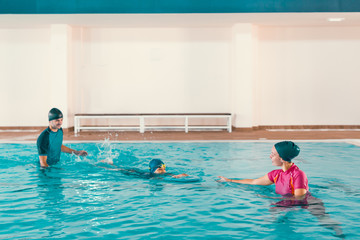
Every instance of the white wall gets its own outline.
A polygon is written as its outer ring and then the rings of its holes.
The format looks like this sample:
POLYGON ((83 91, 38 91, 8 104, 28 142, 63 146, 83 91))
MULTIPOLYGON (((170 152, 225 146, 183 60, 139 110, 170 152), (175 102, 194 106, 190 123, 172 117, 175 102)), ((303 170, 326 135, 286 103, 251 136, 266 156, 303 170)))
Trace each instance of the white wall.
POLYGON ((258 125, 360 125, 359 96, 357 92, 360 87, 358 65, 360 53, 360 27, 254 27, 248 24, 244 25, 213 28, 89 28, 62 26, 55 26, 27 28, 0 28, 0 110, 1 114, 0 126, 47 126, 47 113, 51 107, 57 106, 67 109, 64 113, 67 118, 64 127, 72 126, 72 118, 74 113, 198 112, 233 112, 236 116, 235 127, 250 127, 258 125), (57 82, 62 92, 54 98, 57 82), (56 71, 68 71, 59 78, 56 71), (57 47, 67 49, 64 55, 57 47), (247 56, 252 59, 250 64, 246 62, 247 56), (247 72, 239 71, 240 66, 247 72))
POLYGON ((230 30, 223 28, 176 28, 172 29, 156 28, 86 28, 81 31, 82 43, 81 49, 78 53, 77 63, 79 67, 74 72, 77 85, 76 111, 86 113, 159 113, 194 112, 229 112, 229 67, 230 55, 229 42, 230 30))
POLYGON ((258 27, 251 24, 235 24, 232 28, 231 78, 231 90, 229 94, 232 96, 231 99, 233 119, 233 125, 240 128, 243 127, 251 127, 257 125, 256 112, 256 93, 257 89, 256 87, 258 54, 258 27))
POLYGON ((50 28, 14 28, 12 29, 0 29, 0 115, 0 126, 30 126, 47 125, 47 113, 50 107, 49 100, 51 98, 49 89, 50 47, 50 28))
POLYGON ((258 82, 259 100, 258 111, 261 119, 258 125, 360 125, 360 97, 359 93, 360 85, 360 73, 359 69, 360 55, 360 27, 352 27, 261 27, 259 31, 259 75, 258 82))

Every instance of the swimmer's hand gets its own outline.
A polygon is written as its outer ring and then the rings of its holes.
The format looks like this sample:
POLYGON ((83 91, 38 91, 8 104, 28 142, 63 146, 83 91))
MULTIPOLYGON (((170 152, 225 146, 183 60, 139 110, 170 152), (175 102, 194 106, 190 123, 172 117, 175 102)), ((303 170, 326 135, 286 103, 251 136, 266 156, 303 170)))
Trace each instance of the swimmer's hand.
POLYGON ((171 177, 175 178, 179 178, 189 176, 188 174, 177 174, 179 175, 174 175, 171 177))
POLYGON ((111 159, 104 159, 106 160, 101 160, 100 162, 109 164, 113 165, 113 160, 111 159))
POLYGON ((217 176, 221 179, 217 180, 217 182, 232 182, 230 181, 232 180, 225 177, 221 176, 217 176))
POLYGON ((74 151, 74 154, 78 156, 87 156, 88 154, 86 151, 82 150, 80 151, 74 151))

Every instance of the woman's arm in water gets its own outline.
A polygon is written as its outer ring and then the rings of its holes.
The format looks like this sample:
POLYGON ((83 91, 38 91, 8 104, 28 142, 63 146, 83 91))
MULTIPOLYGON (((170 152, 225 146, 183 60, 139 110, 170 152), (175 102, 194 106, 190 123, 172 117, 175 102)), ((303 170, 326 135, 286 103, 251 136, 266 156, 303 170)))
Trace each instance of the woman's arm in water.
POLYGON ((302 200, 305 196, 307 192, 307 190, 303 188, 298 188, 300 189, 295 189, 294 192, 294 196, 296 200, 302 200))
POLYGON ((218 177, 221 179, 217 181, 221 182, 231 182, 243 184, 256 185, 269 185, 273 184, 268 177, 268 175, 267 174, 262 177, 255 179, 240 179, 242 180, 231 179, 221 176, 218 177))

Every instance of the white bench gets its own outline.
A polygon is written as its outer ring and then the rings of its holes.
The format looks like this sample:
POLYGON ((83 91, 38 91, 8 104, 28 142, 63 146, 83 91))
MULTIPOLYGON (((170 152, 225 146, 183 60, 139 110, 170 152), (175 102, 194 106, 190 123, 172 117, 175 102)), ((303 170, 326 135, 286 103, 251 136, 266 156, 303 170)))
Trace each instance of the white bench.
POLYGON ((160 130, 183 129, 187 133, 191 129, 224 129, 231 133, 232 129, 232 117, 230 113, 186 113, 154 114, 146 113, 144 114, 75 114, 74 119, 74 131, 75 135, 82 130, 137 130, 141 133, 145 133, 145 130, 151 130, 162 129, 160 130), (95 125, 89 126, 81 125, 81 121, 86 119, 105 119, 109 120, 114 119, 130 119, 138 123, 134 126, 126 126, 122 125, 118 126, 111 125, 103 126, 95 125), (226 124, 222 125, 193 125, 189 124, 189 119, 211 119, 222 119, 226 121, 226 124), (181 119, 183 125, 161 125, 147 124, 148 119, 181 119))

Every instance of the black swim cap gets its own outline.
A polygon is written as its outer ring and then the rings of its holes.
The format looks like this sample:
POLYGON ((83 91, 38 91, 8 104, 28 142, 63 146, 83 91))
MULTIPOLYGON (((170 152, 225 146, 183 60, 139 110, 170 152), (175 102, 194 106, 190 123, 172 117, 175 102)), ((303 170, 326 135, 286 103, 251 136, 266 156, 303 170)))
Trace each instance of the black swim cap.
POLYGON ((55 108, 53 108, 49 111, 48 116, 49 121, 50 121, 58 119, 63 118, 63 114, 62 113, 59 109, 55 108))
POLYGON ((279 155, 284 161, 291 162, 292 159, 296 157, 300 153, 300 149, 296 144, 291 141, 284 141, 275 144, 275 147, 279 155))
POLYGON ((152 159, 149 163, 149 165, 150 173, 154 173, 157 169, 158 168, 162 166, 162 165, 166 165, 159 159, 152 159))

